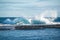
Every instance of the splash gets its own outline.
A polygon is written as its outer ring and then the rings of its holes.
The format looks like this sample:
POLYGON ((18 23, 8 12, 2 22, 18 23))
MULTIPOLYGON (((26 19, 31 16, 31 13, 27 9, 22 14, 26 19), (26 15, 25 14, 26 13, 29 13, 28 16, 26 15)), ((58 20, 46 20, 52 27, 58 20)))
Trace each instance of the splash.
POLYGON ((54 24, 53 20, 56 18, 57 18, 57 11, 55 10, 46 10, 46 11, 42 13, 40 19, 46 23, 47 24, 54 24), (48 19, 44 17, 50 17, 52 19, 48 19))
POLYGON ((47 10, 45 11, 38 16, 36 16, 36 20, 37 19, 46 23, 47 24, 54 24, 53 20, 56 18, 57 18, 57 11, 55 10, 47 10), (46 19, 46 17, 47 17, 47 18, 46 19))

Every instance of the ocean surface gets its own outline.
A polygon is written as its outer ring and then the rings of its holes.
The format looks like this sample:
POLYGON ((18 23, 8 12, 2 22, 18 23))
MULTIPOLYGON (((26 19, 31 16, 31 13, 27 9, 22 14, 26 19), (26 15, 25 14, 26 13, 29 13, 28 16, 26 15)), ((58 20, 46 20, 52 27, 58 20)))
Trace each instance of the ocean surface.
POLYGON ((0 40, 60 40, 60 29, 58 28, 43 28, 45 29, 33 30, 0 30, 0 40))

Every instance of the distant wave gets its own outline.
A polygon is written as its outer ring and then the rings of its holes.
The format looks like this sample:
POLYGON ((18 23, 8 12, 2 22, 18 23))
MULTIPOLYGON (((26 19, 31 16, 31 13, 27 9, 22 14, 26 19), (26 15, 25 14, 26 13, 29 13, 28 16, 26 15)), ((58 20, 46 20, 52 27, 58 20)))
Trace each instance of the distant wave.
MULTIPOLYGON (((40 21, 36 19, 34 20, 35 19, 31 19, 31 22, 25 18, 21 17, 20 18, 18 17, 11 17, 7 18, 9 17, 2 18, 4 17, 0 17, 0 23, 5 24, 16 24, 20 22, 20 23, 25 24, 45 24, 45 22, 40 21)), ((60 22, 60 17, 58 17, 52 22, 60 22)))

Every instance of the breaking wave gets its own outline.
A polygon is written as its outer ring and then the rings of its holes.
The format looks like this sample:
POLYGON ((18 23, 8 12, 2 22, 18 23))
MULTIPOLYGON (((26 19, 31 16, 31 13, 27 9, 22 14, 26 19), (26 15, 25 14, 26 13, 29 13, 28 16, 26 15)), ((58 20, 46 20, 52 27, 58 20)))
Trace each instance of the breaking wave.
POLYGON ((45 10, 45 11, 40 14, 41 15, 37 15, 33 18, 29 18, 21 17, 14 17, 10 18, 12 17, 8 18, 10 17, 5 18, 0 18, 1 19, 0 22, 0 23, 7 24, 54 24, 56 23, 53 21, 57 21, 55 19, 59 18, 57 16, 57 11, 55 10, 45 10))

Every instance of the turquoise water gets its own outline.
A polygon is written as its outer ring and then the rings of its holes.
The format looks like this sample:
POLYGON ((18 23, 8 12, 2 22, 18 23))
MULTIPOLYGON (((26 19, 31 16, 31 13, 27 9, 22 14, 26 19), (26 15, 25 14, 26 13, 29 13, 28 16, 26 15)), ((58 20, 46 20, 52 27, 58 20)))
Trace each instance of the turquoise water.
MULTIPOLYGON (((25 24, 30 24, 29 20, 26 19, 28 18, 20 17, 0 17, 0 23, 5 24, 15 24, 21 22, 25 24)), ((39 20, 34 20, 33 18, 31 22, 33 23, 31 24, 44 24, 46 23, 39 20)), ((60 17, 58 17, 53 21, 56 22, 60 22, 60 17)), ((49 18, 50 18, 50 17, 49 16, 49 18)))
POLYGON ((44 28, 46 29, 34 30, 1 30, 0 33, 0 40, 60 40, 60 29, 56 28, 44 28))

